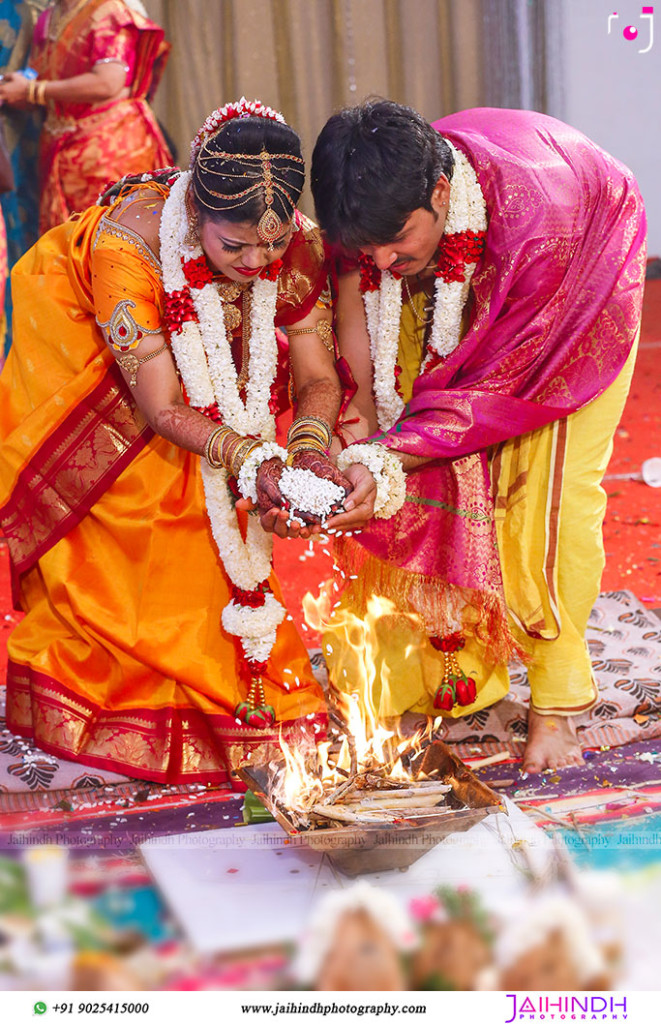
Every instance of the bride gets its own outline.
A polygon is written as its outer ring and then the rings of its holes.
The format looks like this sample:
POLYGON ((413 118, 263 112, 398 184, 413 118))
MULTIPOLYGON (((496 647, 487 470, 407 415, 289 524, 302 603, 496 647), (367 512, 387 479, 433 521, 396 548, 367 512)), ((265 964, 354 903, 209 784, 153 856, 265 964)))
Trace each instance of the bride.
POLYGON ((232 769, 252 756, 264 757, 281 730, 295 742, 324 734, 324 697, 312 675, 304 647, 283 607, 271 562, 271 539, 255 519, 234 508, 237 496, 265 510, 280 502, 278 483, 285 461, 351 489, 326 456, 341 397, 335 362, 327 262, 319 229, 295 209, 305 180, 299 140, 281 115, 257 102, 239 101, 211 114, 193 141, 190 171, 173 170, 122 179, 98 205, 48 232, 20 262, 14 274, 15 340, 0 382, 0 499, 3 529, 9 543, 18 606, 26 613, 9 640, 7 725, 51 754, 159 782, 228 783, 232 769), (297 413, 284 451, 275 444, 275 416, 288 389, 296 393, 297 413), (289 336, 289 358, 275 333, 283 327, 289 336))

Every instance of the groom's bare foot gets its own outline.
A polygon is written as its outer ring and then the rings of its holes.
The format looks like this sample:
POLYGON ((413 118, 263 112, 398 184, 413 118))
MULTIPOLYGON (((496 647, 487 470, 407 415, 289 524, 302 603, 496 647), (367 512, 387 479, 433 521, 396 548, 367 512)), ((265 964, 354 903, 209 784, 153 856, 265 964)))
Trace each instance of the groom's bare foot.
POLYGON ((584 764, 580 745, 578 741, 573 716, 542 715, 530 709, 528 715, 528 739, 521 770, 528 773, 537 773, 549 768, 560 768, 584 764))

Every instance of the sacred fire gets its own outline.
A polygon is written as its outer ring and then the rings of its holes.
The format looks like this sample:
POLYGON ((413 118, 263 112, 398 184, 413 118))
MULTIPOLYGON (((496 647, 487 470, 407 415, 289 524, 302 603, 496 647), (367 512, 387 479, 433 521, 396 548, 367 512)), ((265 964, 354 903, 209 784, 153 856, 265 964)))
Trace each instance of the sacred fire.
MULTIPOLYGON (((323 629, 325 645, 341 632, 354 649, 359 670, 348 694, 338 692, 331 683, 329 695, 329 734, 325 742, 295 745, 279 740, 283 759, 241 769, 239 774, 289 835, 300 835, 309 846, 327 851, 339 869, 350 875, 408 865, 451 832, 465 830, 488 813, 503 809, 498 795, 478 780, 446 745, 432 737, 440 720, 431 720, 411 738, 399 735, 397 723, 382 719, 382 709, 388 705, 388 675, 385 666, 379 664, 377 631, 382 617, 394 614, 394 607, 385 599, 372 597, 362 619, 343 609, 336 613, 329 627, 327 598, 314 599, 308 594, 304 600, 307 621, 314 628, 323 629)), ((414 656, 414 646, 406 653, 414 656)))

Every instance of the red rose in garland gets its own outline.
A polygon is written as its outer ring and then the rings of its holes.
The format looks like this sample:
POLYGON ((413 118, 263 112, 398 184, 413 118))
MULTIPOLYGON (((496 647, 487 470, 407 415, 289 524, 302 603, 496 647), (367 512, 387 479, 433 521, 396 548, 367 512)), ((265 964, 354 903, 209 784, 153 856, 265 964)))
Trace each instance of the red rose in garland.
POLYGON ((194 259, 182 260, 184 274, 190 287, 200 289, 213 281, 213 276, 205 256, 204 255, 194 259))
POLYGON ((194 304, 189 290, 186 288, 178 291, 166 292, 165 301, 164 318, 170 334, 177 333, 184 322, 189 321, 196 322, 198 319, 194 304))

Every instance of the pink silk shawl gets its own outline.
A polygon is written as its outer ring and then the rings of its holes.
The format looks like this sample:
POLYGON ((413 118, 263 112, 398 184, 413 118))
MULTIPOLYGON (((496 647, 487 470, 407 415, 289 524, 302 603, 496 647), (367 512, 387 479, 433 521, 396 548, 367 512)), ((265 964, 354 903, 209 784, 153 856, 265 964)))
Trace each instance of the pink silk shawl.
POLYGON ((401 419, 386 433, 373 436, 394 450, 437 460, 408 476, 406 506, 390 520, 373 520, 355 543, 340 543, 347 565, 358 570, 367 554, 411 576, 399 588, 426 617, 430 628, 442 628, 434 612, 440 582, 470 590, 503 606, 486 452, 489 447, 563 418, 603 392, 617 377, 633 344, 640 320, 644 279, 646 222, 642 200, 632 173, 578 131, 550 117, 533 112, 496 109, 475 109, 452 115, 432 125, 466 155, 476 171, 487 206, 488 226, 485 250, 473 276, 470 326, 458 347, 443 364, 419 376, 401 419))

